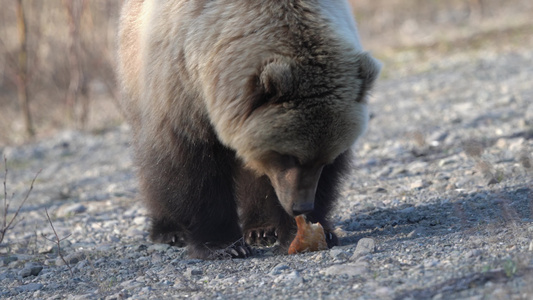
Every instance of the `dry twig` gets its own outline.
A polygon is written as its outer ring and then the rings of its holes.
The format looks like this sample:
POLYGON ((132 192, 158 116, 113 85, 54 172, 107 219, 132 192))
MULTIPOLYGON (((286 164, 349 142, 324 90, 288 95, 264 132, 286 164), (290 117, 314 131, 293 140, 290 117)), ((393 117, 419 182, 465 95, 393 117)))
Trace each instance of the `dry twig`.
POLYGON ((55 240, 47 238, 44 234, 42 234, 43 238, 47 239, 48 241, 56 243, 58 250, 58 255, 68 268, 72 276, 74 276, 72 269, 69 264, 61 253, 60 242, 66 239, 70 236, 70 234, 60 239, 54 227, 50 217, 46 208, 45 209, 47 219, 53 231, 55 236, 55 240))
POLYGON ((4 161, 5 169, 3 185, 4 185, 4 204, 3 217, 2 226, 0 230, 0 242, 1 244, 7 232, 13 225, 14 220, 16 219, 22 207, 28 199, 30 194, 33 189, 34 183, 37 177, 42 170, 38 171, 34 177, 31 183, 30 188, 27 192, 23 200, 12 217, 8 223, 7 217, 9 206, 9 202, 7 198, 7 176, 8 172, 7 165, 7 159, 4 155, 4 161))

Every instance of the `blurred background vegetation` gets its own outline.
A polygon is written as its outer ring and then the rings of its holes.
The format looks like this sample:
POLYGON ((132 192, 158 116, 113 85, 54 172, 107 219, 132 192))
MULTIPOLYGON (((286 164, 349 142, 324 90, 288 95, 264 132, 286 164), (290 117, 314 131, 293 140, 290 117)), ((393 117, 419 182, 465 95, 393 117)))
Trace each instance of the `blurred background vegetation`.
MULTIPOLYGON (((122 0, 0 0, 0 145, 17 144, 48 136, 62 129, 78 129, 98 132, 120 124, 123 120, 117 103, 119 95, 114 76, 115 53, 114 49, 117 20, 122 0)), ((533 0, 351 0, 365 47, 385 63, 384 77, 426 70, 431 63, 447 55, 459 54, 464 55, 489 48, 495 51, 507 51, 511 48, 529 47, 533 46, 533 0)))

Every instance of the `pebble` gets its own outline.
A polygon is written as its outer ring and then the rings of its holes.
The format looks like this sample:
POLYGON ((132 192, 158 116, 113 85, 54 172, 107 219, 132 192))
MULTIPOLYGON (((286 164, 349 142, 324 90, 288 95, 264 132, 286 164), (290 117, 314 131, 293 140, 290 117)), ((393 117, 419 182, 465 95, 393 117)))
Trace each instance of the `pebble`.
POLYGON ((56 249, 57 251, 57 246, 49 243, 50 244, 41 245, 43 246, 39 247, 38 253, 42 254, 46 254, 54 252, 56 249))
POLYGON ((427 180, 421 179, 415 181, 410 184, 410 188, 413 190, 420 190, 425 188, 431 185, 432 183, 432 182, 427 180))
POLYGON ((381 193, 385 194, 388 193, 387 189, 381 187, 377 187, 373 189, 369 192, 372 193, 381 193))
POLYGON ((85 205, 78 203, 74 204, 65 205, 61 206, 56 213, 58 217, 66 217, 85 212, 88 209, 85 205))
POLYGON ((200 276, 204 273, 203 272, 201 269, 197 268, 187 268, 184 274, 185 277, 190 279, 194 276, 200 276))
POLYGON ((0 267, 9 265, 12 262, 14 262, 18 260, 18 257, 13 255, 9 256, 6 256, 0 257, 0 267))
POLYGON ((329 251, 329 255, 333 258, 337 260, 346 260, 350 258, 350 254, 342 249, 334 247, 329 251))
POLYGON ((473 249, 471 250, 467 252, 466 251, 465 257, 468 258, 476 258, 478 257, 483 253, 482 250, 478 249, 473 249))
POLYGON ((41 271, 42 271, 43 267, 41 264, 33 262, 30 262, 26 263, 23 269, 19 271, 18 275, 22 277, 23 278, 31 276, 38 276, 41 271))
POLYGON ((143 237, 145 232, 134 227, 130 227, 126 232, 125 234, 130 237, 143 237))
POLYGON ((22 285, 15 288, 17 291, 22 292, 31 292, 35 291, 40 290, 43 288, 43 284, 37 283, 30 283, 28 284, 22 285))
POLYGON ((65 262, 71 266, 76 264, 80 261, 86 259, 86 254, 83 252, 76 252, 65 256, 66 255, 64 255, 62 259, 59 255, 56 259, 56 265, 60 266, 65 265, 65 262), (63 259, 64 258, 65 261, 63 261, 63 259))
POLYGON ((278 275, 282 273, 284 271, 289 269, 291 268, 287 265, 283 263, 280 263, 270 270, 269 274, 272 275, 278 275))
POLYGON ((354 276, 363 275, 367 272, 367 264, 362 262, 359 262, 355 264, 341 264, 333 265, 324 269, 320 271, 320 275, 321 274, 332 276, 340 276, 344 275, 352 277, 354 276))
POLYGON ((150 253, 157 251, 162 252, 167 251, 171 246, 167 244, 152 244, 147 248, 147 252, 150 253))
POLYGON ((303 283, 304 281, 303 277, 301 275, 298 271, 295 270, 290 273, 280 275, 275 278, 274 278, 273 282, 277 284, 279 283, 283 283, 284 285, 291 286, 296 286, 303 283))
POLYGON ((284 281, 289 284, 294 285, 298 285, 303 283, 304 281, 303 277, 301 275, 298 271, 295 270, 285 276, 284 281))
POLYGON ((10 271, 6 271, 4 272, 0 272, 0 281, 4 280, 5 279, 14 279, 16 277, 14 273, 10 271))
POLYGON ((358 258, 374 252, 376 247, 375 242, 373 239, 369 238, 363 238, 358 241, 358 242, 355 250, 351 258, 351 260, 355 260, 358 258))
POLYGON ((422 227, 417 227, 416 229, 410 232, 407 236, 409 238, 416 238, 424 235, 425 233, 425 229, 422 227))
POLYGON ((143 225, 149 223, 149 218, 145 216, 138 216, 133 219, 133 224, 138 225, 143 225))

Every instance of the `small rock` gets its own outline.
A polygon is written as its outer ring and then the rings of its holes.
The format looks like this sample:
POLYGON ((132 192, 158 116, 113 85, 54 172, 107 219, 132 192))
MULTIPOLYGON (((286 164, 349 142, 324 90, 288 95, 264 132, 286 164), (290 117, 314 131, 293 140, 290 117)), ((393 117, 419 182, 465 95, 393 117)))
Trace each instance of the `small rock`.
POLYGON ((492 185, 497 184, 502 181, 498 178, 491 176, 487 181, 487 185, 489 186, 492 185))
POLYGON ((112 250, 112 245, 110 244, 100 244, 102 245, 98 245, 95 250, 98 251, 107 252, 112 250))
POLYGON ((529 245, 529 251, 533 252, 533 240, 532 240, 529 245))
POLYGON ((20 286, 15 288, 17 291, 22 292, 31 292, 39 290, 43 288, 43 284, 37 283, 28 283, 30 284, 22 285, 20 286))
POLYGON ((430 135, 429 139, 432 146, 438 146, 441 142, 445 141, 449 134, 447 131, 443 131, 439 132, 436 132, 430 135))
POLYGON ((137 225, 141 225, 149 223, 149 218, 145 216, 138 216, 133 219, 133 224, 137 225))
POLYGON ((48 244, 40 247, 38 251, 39 254, 46 254, 54 252, 57 248, 57 246, 52 244, 48 244))
POLYGON ((165 244, 153 244, 148 247, 147 252, 150 253, 157 251, 163 252, 167 251, 170 246, 171 245, 165 244))
POLYGON ((333 265, 319 272, 322 274, 332 276, 337 276, 344 275, 352 277, 354 276, 361 275, 365 274, 367 271, 366 263, 359 263, 355 264, 343 264, 333 265))
POLYGON ((70 265, 74 265, 78 263, 80 261, 86 259, 86 254, 83 252, 76 252, 65 256, 62 258, 59 256, 56 260, 56 265, 60 266, 65 265, 65 263, 63 260, 63 258, 66 262, 66 263, 70 265))
POLYGON ((445 158, 440 160, 438 163, 439 166, 442 167, 446 165, 454 164, 458 162, 458 160, 456 156, 452 156, 452 157, 445 158))
POLYGON ((417 180, 411 183, 410 188, 414 190, 420 190, 425 188, 431 185, 433 183, 430 181, 426 181, 428 180, 419 179, 421 180, 417 180))
POLYGON ((35 299, 41 298, 42 294, 43 293, 39 290, 38 290, 34 292, 32 296, 34 300, 35 299))
POLYGON ((440 261, 435 259, 427 259, 426 261, 425 259, 423 266, 427 269, 435 267, 439 265, 440 263, 440 261))
POLYGON ((332 248, 329 253, 332 258, 339 260, 346 260, 350 258, 350 254, 342 249, 336 248, 332 248))
POLYGON ((19 271, 18 275, 22 277, 23 278, 31 276, 38 276, 41 271, 42 271, 43 267, 42 265, 34 262, 29 262, 27 263, 26 263, 24 268, 23 269, 19 271))
POLYGON ((421 236, 424 235, 425 232, 423 228, 422 227, 418 227, 407 235, 408 238, 416 238, 421 236))
POLYGON ((203 274, 203 271, 201 269, 195 268, 187 268, 187 269, 184 274, 185 276, 186 277, 190 279, 191 277, 195 276, 199 276, 203 274))
POLYGON ((369 254, 373 253, 375 250, 375 242, 373 239, 369 238, 363 238, 358 241, 358 242, 355 250, 353 256, 352 254, 351 260, 355 260, 360 257, 369 254))
POLYGON ((0 275, 0 281, 4 280, 5 279, 15 279, 15 277, 16 277, 14 273, 10 271, 4 271, 6 272, 1 272, 0 275))
POLYGON ((392 173, 393 169, 392 167, 388 166, 389 167, 385 167, 377 173, 378 177, 387 177, 392 173))
POLYGON ((394 292, 391 288, 382 286, 381 287, 377 287, 375 290, 375 293, 378 299, 393 299, 394 292))
POLYGON ((135 280, 128 280, 121 282, 119 285, 122 287, 130 289, 136 288, 142 286, 142 283, 139 282, 135 280))
POLYGON ((268 273, 271 275, 278 275, 282 273, 282 271, 290 269, 290 267, 288 265, 281 263, 272 268, 272 270, 268 273))
POLYGON ((130 237, 141 237, 145 234, 144 233, 143 231, 138 229, 134 227, 131 227, 126 231, 126 235, 130 237))
POLYGON ((178 291, 186 291, 188 292, 193 291, 197 291, 199 288, 191 282, 183 278, 176 278, 173 285, 173 289, 177 290, 178 291))
POLYGON ((0 267, 2 266, 6 266, 10 264, 10 263, 18 260, 18 257, 16 256, 7 256, 3 257, 0 257, 0 267))
POLYGON ((469 251, 465 254, 466 259, 467 258, 474 258, 480 256, 482 253, 482 251, 478 249, 474 249, 469 251))
POLYGON ((65 217, 85 212, 88 209, 85 205, 78 203, 74 204, 61 206, 57 212, 57 216, 61 217, 65 217))
POLYGON ((286 275, 285 278, 284 282, 289 283, 292 285, 296 285, 304 283, 303 282, 303 278, 298 271, 294 271, 286 275))
POLYGON ((409 207, 408 207, 398 211, 399 213, 404 214, 409 214, 413 212, 414 212, 415 208, 411 206, 409 207))
POLYGON ((321 262, 325 259, 327 255, 326 255, 325 251, 319 251, 310 258, 311 259, 316 262, 321 262))
POLYGON ((296 285, 303 283, 303 279, 299 272, 295 270, 295 271, 285 275, 281 275, 275 278, 273 281, 275 283, 283 282, 283 283, 291 286, 296 285))
POLYGON ((140 294, 147 294, 145 295, 151 294, 152 290, 153 290, 152 287, 148 286, 144 287, 141 290, 140 294))
POLYGON ((410 173, 415 174, 419 174, 423 172, 427 169, 428 165, 428 163, 421 161, 415 161, 407 166, 410 173))
POLYGON ((142 244, 138 246, 136 251, 144 251, 148 249, 148 246, 144 244, 142 244))
POLYGON ((152 263, 156 264, 164 260, 163 259, 163 258, 161 254, 157 252, 156 252, 151 255, 152 261, 152 263))
POLYGON ((388 193, 388 192, 385 188, 379 187, 374 188, 372 191, 371 189, 371 193, 388 193))
POLYGON ((203 262, 203 260, 199 259, 189 259, 185 260, 182 260, 183 263, 186 264, 190 265, 195 264, 197 264, 203 262))

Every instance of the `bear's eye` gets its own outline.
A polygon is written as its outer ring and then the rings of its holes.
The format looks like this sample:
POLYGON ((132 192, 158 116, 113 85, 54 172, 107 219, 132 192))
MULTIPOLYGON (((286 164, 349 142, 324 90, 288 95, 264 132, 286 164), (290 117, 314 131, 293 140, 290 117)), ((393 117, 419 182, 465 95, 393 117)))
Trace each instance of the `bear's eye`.
POLYGON ((287 169, 295 167, 299 165, 299 163, 297 159, 293 156, 287 155, 281 155, 279 161, 279 162, 283 169, 287 169))
POLYGON ((295 157, 291 155, 287 155, 278 153, 279 152, 272 151, 269 156, 268 160, 270 165, 274 167, 278 172, 282 172, 288 169, 301 166, 299 160, 295 157))

